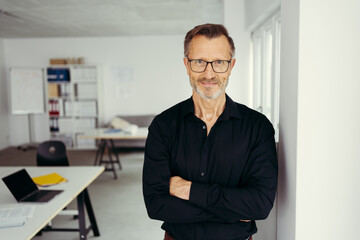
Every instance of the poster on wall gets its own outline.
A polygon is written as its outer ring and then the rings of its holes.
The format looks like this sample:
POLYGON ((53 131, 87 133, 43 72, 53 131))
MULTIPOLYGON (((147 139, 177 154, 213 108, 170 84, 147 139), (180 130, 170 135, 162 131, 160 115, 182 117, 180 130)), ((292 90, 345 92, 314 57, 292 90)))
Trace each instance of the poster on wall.
POLYGON ((112 82, 114 85, 115 94, 116 98, 120 98, 125 99, 129 97, 131 95, 134 81, 134 72, 132 67, 116 66, 112 66, 110 69, 110 78, 112 82))

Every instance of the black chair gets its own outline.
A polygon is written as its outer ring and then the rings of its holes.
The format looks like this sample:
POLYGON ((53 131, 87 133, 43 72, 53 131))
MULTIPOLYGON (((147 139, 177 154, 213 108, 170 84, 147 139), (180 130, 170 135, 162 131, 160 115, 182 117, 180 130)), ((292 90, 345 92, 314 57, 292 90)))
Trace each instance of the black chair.
POLYGON ((38 146, 37 155, 37 166, 69 166, 69 163, 68 158, 66 152, 66 147, 64 143, 60 141, 50 140, 51 141, 46 141, 42 143, 38 146))
MULTIPOLYGON (((38 147, 36 161, 37 159, 37 166, 69 166, 69 161, 66 152, 66 147, 64 143, 60 141, 52 140, 48 141, 46 141, 41 143, 38 147)), ((65 209, 61 211, 58 215, 69 215, 73 216, 74 219, 78 218, 78 211, 76 210, 69 210, 65 209)), ((46 227, 42 230, 48 231, 52 231, 51 222, 52 221, 50 221, 47 227, 46 227)), ((69 231, 66 229, 62 229, 59 231, 63 230, 64 231, 69 231)))

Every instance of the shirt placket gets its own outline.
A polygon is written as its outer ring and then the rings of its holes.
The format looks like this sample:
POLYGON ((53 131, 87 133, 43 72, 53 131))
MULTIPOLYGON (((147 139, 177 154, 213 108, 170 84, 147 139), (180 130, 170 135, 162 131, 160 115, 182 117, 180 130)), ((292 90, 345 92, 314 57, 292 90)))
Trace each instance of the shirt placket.
POLYGON ((207 128, 205 124, 203 122, 202 129, 202 133, 205 139, 202 146, 201 153, 200 167, 199 172, 200 176, 199 177, 201 182, 206 182, 209 174, 208 174, 207 170, 209 153, 209 140, 207 134, 207 128))

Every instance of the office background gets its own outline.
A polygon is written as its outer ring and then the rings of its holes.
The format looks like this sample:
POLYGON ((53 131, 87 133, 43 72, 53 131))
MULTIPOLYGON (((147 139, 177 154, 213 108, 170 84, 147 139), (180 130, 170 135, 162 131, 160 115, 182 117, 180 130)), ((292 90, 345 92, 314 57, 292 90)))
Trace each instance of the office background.
MULTIPOLYGON (((280 136, 279 147, 280 173, 277 206, 276 234, 278 240, 301 239, 336 239, 345 238, 352 239, 359 236, 358 223, 360 195, 358 191, 360 179, 360 169, 359 130, 360 115, 357 104, 360 100, 359 90, 360 69, 358 65, 360 61, 360 17, 358 13, 360 2, 356 0, 341 1, 281 0, 282 33, 281 42, 281 65, 280 136)), ((249 19, 255 19, 268 10, 270 1, 251 0, 239 1, 224 1, 224 23, 234 37, 237 49, 237 69, 233 73, 228 89, 229 94, 236 100, 251 106, 252 100, 249 56, 250 52, 250 34, 246 29, 253 24, 249 19)), ((10 64, 22 64, 23 57, 36 62, 42 66, 46 66, 48 59, 56 53, 41 52, 36 56, 27 56, 15 53, 15 49, 25 45, 31 48, 42 43, 40 39, 0 39, 0 129, 1 133, 0 148, 27 141, 26 119, 14 119, 8 111, 6 70, 10 64)), ((161 80, 161 86, 168 87, 167 77, 179 83, 179 87, 172 94, 154 90, 156 98, 147 110, 155 113, 164 108, 164 98, 170 104, 190 95, 187 79, 181 61, 183 36, 147 36, 151 40, 145 48, 160 49, 162 44, 179 56, 168 53, 151 52, 156 60, 160 60, 159 54, 177 60, 178 64, 167 61, 163 63, 174 71, 168 76, 157 75, 148 68, 154 81, 161 80), (159 45, 150 45, 150 42, 159 42, 159 45)), ((85 39, 84 43, 92 47, 117 40, 122 44, 130 42, 141 42, 141 37, 127 38, 113 38, 85 39)), ((70 53, 67 49, 74 50, 71 46, 76 44, 79 39, 48 39, 47 43, 54 41, 62 46, 64 53, 70 53)), ((135 90, 139 87, 144 79, 139 80, 138 66, 133 59, 134 78, 135 90)), ((120 56, 108 60, 108 65, 121 66, 125 64, 120 56)), ((93 54, 89 60, 93 61, 104 56, 93 54)), ((120 105, 121 109, 125 111, 127 107, 120 105)), ((112 110, 108 109, 106 114, 110 115, 112 110)), ((141 55, 133 55, 134 60, 141 55)), ((114 53, 111 48, 105 50, 114 53)), ((118 46, 117 51, 123 50, 118 46)))
MULTIPOLYGON (((106 123, 117 114, 121 114, 158 113, 181 100, 188 98, 192 93, 183 63, 183 45, 184 33, 180 35, 159 35, 108 37, 58 38, 2 39, 0 49, 2 61, 1 81, 3 94, 1 94, 2 112, 1 117, 3 124, 4 130, 0 140, 0 149, 9 145, 16 145, 26 143, 29 139, 27 116, 14 116, 7 111, 8 98, 6 90, 9 86, 7 69, 14 66, 25 67, 46 67, 50 58, 78 56, 84 56, 87 63, 99 64, 102 69, 102 83, 103 89, 100 95, 102 99, 102 109, 101 123, 106 123), (126 95, 121 96, 124 91, 111 77, 112 71, 117 68, 131 71, 132 82, 127 83, 126 95)), ((244 3, 233 1, 224 1, 224 23, 235 40, 237 61, 229 83, 228 92, 233 99, 248 105, 251 101, 251 83, 249 73, 250 36, 248 30, 249 25, 241 13, 244 3), (239 6, 234 9, 234 4, 239 6)), ((48 121, 45 115, 35 115, 34 140, 39 141, 46 139, 49 135, 41 129, 48 125, 48 121)), ((248 13, 248 22, 257 18, 249 14, 259 15, 263 14, 264 9, 279 7, 279 0, 275 3, 261 5, 260 12, 248 13)))

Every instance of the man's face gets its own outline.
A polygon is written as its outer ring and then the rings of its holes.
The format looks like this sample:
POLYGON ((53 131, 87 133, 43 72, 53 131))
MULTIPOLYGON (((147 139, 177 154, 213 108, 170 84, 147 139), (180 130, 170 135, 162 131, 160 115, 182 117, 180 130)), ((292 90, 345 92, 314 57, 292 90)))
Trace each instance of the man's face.
POLYGON ((210 62, 217 60, 229 60, 231 59, 230 50, 230 46, 225 36, 221 36, 216 38, 209 39, 202 35, 198 35, 191 40, 189 47, 189 51, 188 58, 184 58, 184 63, 186 67, 188 76, 189 74, 190 83, 195 93, 199 94, 202 98, 209 99, 215 99, 221 95, 225 94, 225 90, 228 83, 228 79, 235 62, 235 59, 231 60, 230 65, 227 71, 223 73, 217 73, 213 71, 211 64, 208 64, 204 72, 198 73, 191 70, 189 60, 195 59, 199 59, 210 62))

